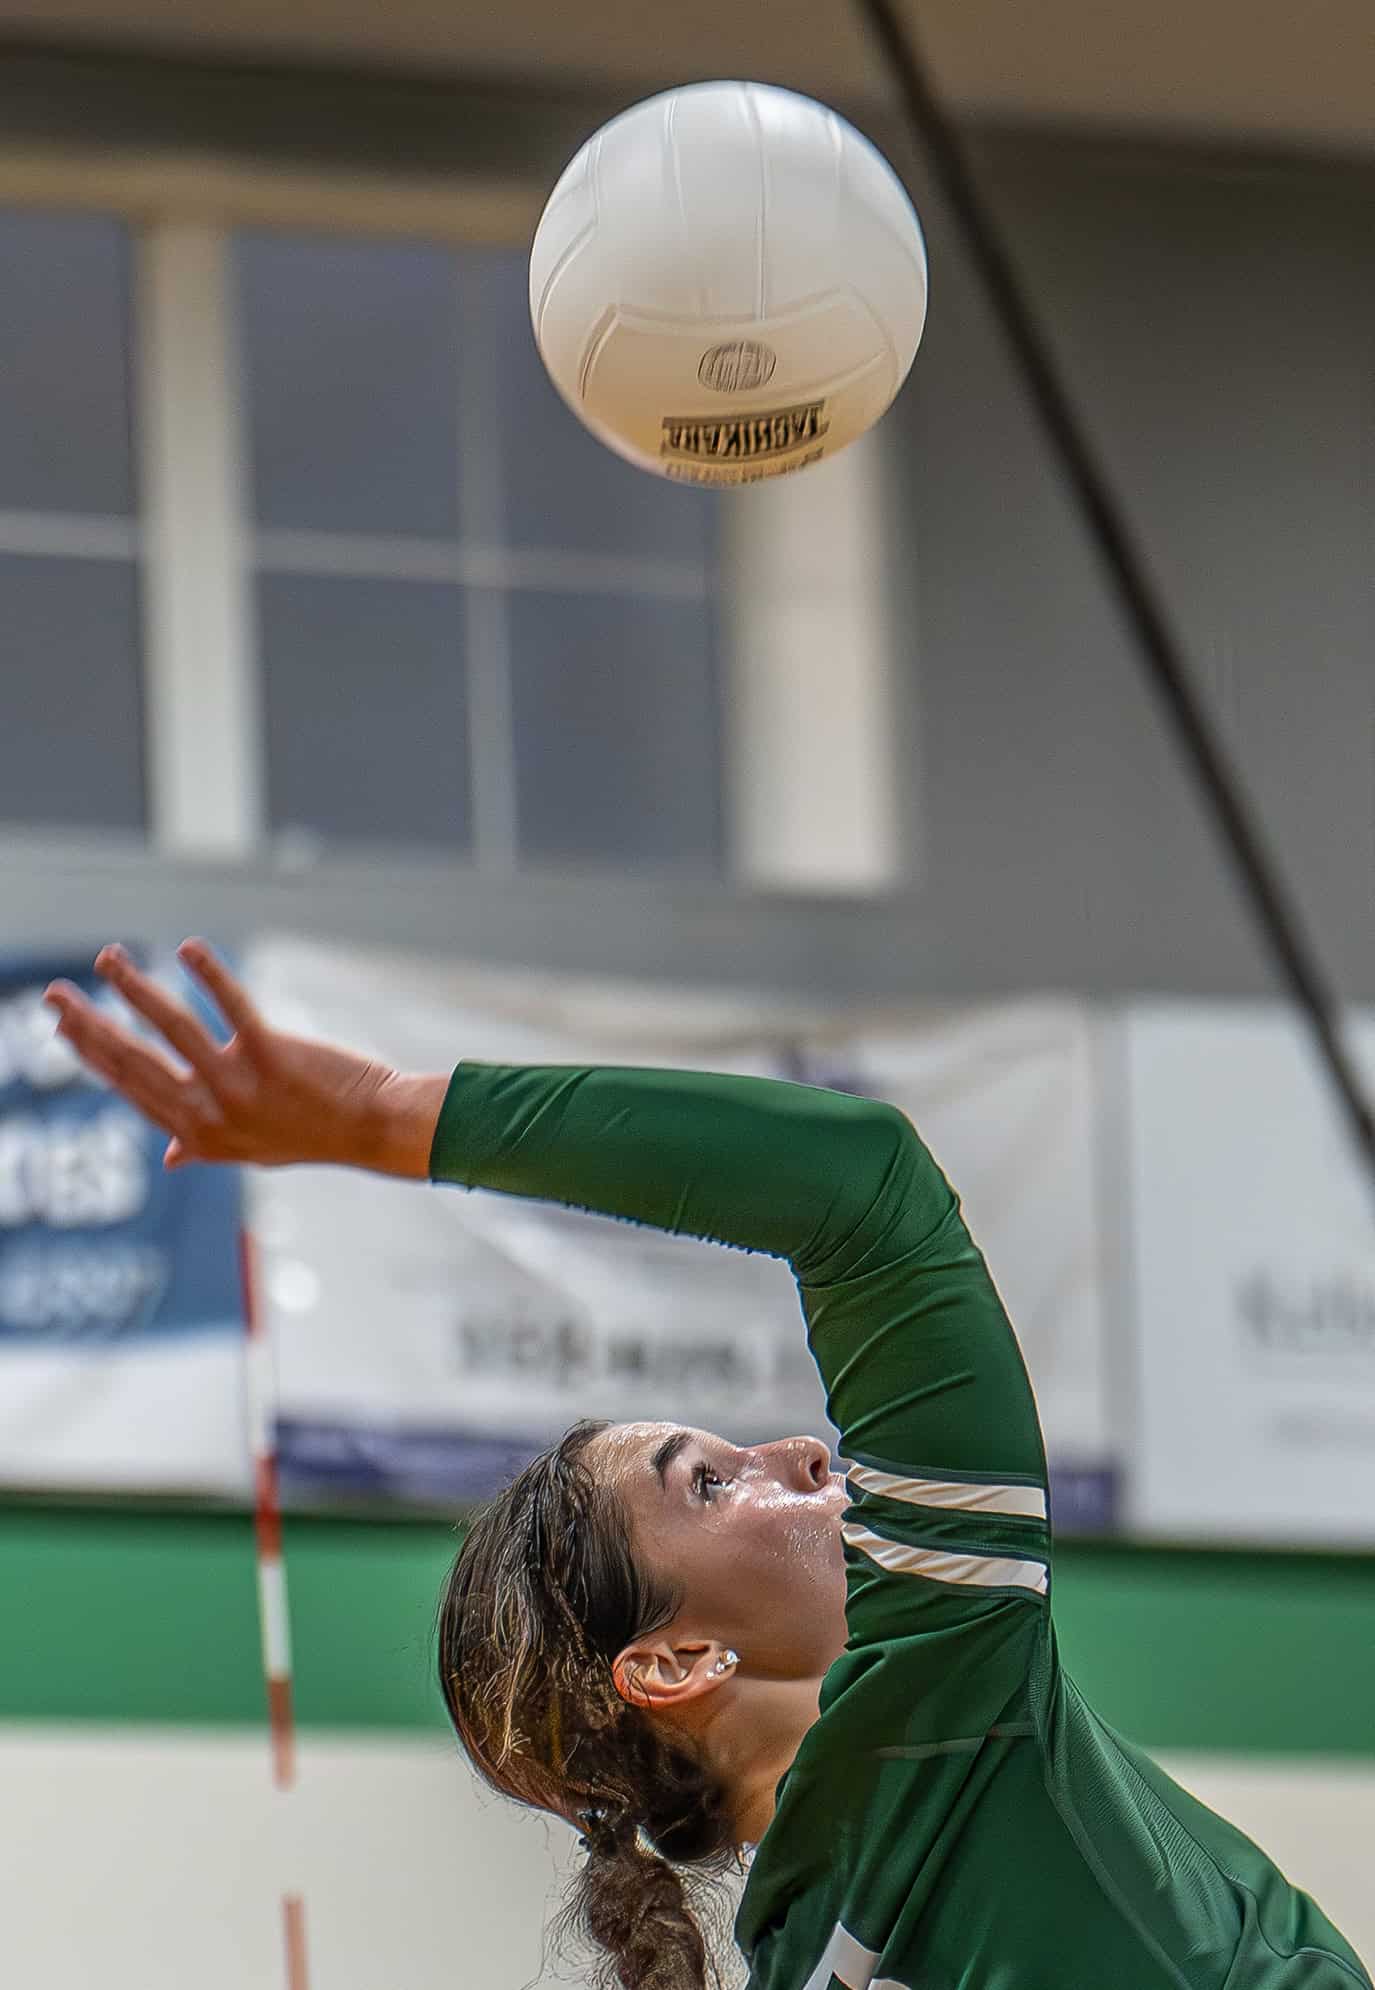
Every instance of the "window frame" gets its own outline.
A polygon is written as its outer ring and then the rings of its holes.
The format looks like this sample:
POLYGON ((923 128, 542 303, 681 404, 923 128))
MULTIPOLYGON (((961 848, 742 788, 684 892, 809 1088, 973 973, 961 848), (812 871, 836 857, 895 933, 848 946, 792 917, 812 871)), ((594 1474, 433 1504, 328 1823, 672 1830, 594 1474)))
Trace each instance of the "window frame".
MULTIPOLYGON (((432 171, 270 156, 242 143, 219 151, 150 147, 135 136, 96 150, 88 137, 0 142, 0 204, 102 212, 125 220, 140 237, 135 301, 140 485, 134 540, 145 603, 144 702, 147 836, 134 844, 156 858, 237 865, 392 870, 397 851, 361 845, 274 853, 265 818, 265 750, 251 596, 257 554, 281 555, 280 535, 254 535, 248 519, 241 394, 230 391, 238 361, 232 317, 222 308, 217 338, 194 333, 193 278, 224 296, 232 232, 249 227, 426 239, 459 247, 513 247, 530 237, 550 182, 542 155, 616 106, 526 106, 527 139, 512 151, 509 115, 474 99, 479 131, 432 171), (196 379, 211 434, 193 465, 168 441, 182 429, 190 381, 196 379), (212 519, 189 546, 186 520, 212 519), (142 406, 161 409, 156 424, 143 419, 142 406)), ((815 813, 813 792, 777 731, 778 697, 786 699, 787 638, 749 608, 760 589, 741 586, 742 565, 770 543, 769 525, 726 510, 711 597, 718 623, 722 869, 699 883, 710 895, 759 892, 871 902, 902 894, 912 881, 897 843, 892 674, 881 605, 867 628, 865 598, 878 599, 872 573, 831 589, 824 622, 845 627, 846 668, 866 692, 856 708, 791 714, 792 729, 807 722, 848 828, 837 843, 815 813), (779 859, 787 838, 799 851, 779 859)), ((509 668, 488 590, 470 590, 478 626, 468 629, 472 854, 454 867, 503 880, 586 878, 614 887, 637 874, 630 867, 533 864, 519 858, 509 668)), ((867 517, 883 507, 887 473, 870 450, 849 452, 850 478, 831 514, 840 519, 857 491, 867 517)), ((574 568, 571 557, 454 548, 464 578, 495 579, 532 560, 574 568)), ((768 556, 768 587, 794 587, 786 530, 768 556)), ((64 831, 56 841, 69 852, 79 839, 64 831)))

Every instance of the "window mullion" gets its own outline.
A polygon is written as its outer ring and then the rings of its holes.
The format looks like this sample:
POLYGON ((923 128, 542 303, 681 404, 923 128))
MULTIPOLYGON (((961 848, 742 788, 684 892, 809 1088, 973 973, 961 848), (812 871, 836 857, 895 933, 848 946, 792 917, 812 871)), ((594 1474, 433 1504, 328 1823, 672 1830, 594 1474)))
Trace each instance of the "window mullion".
MULTIPOLYGON (((469 760, 473 862, 481 872, 511 873, 519 866, 519 840, 508 596, 506 585, 470 586, 464 588, 468 682, 469 760)), ((491 312, 479 309, 459 314, 474 345, 459 356, 459 528, 464 551, 498 552, 506 546, 505 495, 497 399, 493 386, 496 363, 491 312)))
POLYGON ((137 321, 141 503, 144 525, 145 664, 150 832, 155 847, 169 854, 243 858, 261 842, 263 825, 263 748, 244 527, 243 458, 228 243, 222 229, 180 220, 150 227, 141 244, 137 321))
POLYGON ((886 611, 882 438, 870 435, 802 477, 782 477, 724 501, 722 621, 726 632, 727 811, 732 876, 745 888, 866 894, 896 889, 903 875, 894 744, 896 709, 891 632, 886 611))

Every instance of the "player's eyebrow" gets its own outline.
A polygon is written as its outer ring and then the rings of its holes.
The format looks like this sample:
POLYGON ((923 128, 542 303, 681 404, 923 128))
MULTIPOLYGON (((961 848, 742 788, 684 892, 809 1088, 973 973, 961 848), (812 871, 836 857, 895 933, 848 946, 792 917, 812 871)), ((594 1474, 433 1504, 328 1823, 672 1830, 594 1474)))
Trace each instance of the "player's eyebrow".
POLYGON ((651 1463, 665 1492, 667 1491, 667 1469, 672 1462, 692 1440, 692 1435, 688 1430, 679 1429, 668 1436, 654 1451, 651 1458, 651 1463))

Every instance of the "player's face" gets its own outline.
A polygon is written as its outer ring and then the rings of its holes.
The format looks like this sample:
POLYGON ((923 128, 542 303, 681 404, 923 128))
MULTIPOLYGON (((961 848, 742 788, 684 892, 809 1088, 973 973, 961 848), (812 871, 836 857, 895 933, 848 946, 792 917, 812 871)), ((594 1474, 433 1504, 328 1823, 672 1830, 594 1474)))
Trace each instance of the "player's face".
POLYGON ((820 1676, 845 1646, 845 1585, 841 1521, 847 1502, 843 1475, 832 1473, 827 1445, 804 1436, 743 1448, 705 1431, 656 1422, 614 1425, 589 1445, 586 1462, 616 1488, 629 1513, 635 1552, 674 1583, 684 1598, 674 1625, 681 1636, 714 1639, 746 1656, 752 1674, 790 1678, 820 1676))

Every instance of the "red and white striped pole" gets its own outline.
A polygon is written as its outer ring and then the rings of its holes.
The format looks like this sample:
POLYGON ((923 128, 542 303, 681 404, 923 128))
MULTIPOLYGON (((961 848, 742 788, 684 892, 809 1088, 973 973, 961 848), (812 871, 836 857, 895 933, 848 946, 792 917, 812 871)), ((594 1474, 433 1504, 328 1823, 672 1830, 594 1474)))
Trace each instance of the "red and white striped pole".
MULTIPOLYGON (((255 1255, 251 1236, 241 1232, 241 1265, 246 1327, 245 1392, 254 1485, 254 1509, 261 1644, 269 1717, 274 1783, 283 1794, 295 1787, 296 1762, 289 1619, 275 1440, 275 1385, 271 1346, 262 1316, 255 1255)), ((304 1905, 300 1893, 285 1892, 282 1905, 287 1990, 308 1990, 304 1905)))

